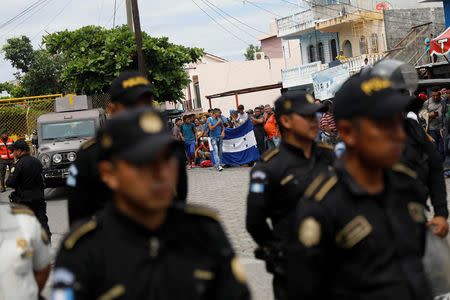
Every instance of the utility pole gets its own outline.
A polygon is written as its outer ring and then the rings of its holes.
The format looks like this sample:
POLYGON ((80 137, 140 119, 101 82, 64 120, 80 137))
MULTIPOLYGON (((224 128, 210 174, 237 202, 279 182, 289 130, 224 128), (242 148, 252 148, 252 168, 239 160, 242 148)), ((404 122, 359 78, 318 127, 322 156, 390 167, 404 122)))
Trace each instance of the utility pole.
POLYGON ((128 27, 131 32, 134 32, 133 27, 132 10, 131 0, 123 0, 126 1, 126 5, 127 19, 127 23, 128 27))
POLYGON ((142 47, 143 45, 141 28, 140 23, 139 13, 137 0, 131 0, 133 17, 134 28, 136 39, 137 50, 138 62, 138 66, 139 70, 142 74, 147 75, 142 47))

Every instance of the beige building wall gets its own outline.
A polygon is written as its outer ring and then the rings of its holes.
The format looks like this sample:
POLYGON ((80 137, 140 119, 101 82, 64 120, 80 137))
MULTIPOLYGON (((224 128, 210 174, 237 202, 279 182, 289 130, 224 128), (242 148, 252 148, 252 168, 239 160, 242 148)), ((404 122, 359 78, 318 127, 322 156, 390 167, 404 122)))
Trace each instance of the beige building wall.
POLYGON ((384 24, 383 20, 375 20, 371 21, 366 21, 363 26, 363 23, 353 24, 345 24, 335 29, 338 33, 340 45, 340 49, 344 51, 346 56, 350 56, 347 51, 349 46, 346 47, 346 42, 349 41, 352 47, 352 57, 363 55, 360 42, 363 35, 366 36, 367 43, 364 43, 365 46, 367 44, 368 51, 365 53, 378 53, 386 51, 386 42, 384 24))
MULTIPOLYGON (((199 65, 196 70, 199 74, 200 92, 202 96, 202 112, 209 110, 209 102, 206 96, 230 91, 281 83, 281 69, 284 68, 284 59, 267 59, 266 60, 235 62, 229 62, 221 64, 207 64, 199 65)), ((246 110, 262 104, 273 104, 276 99, 280 94, 280 88, 271 90, 238 95, 239 104, 244 105, 246 110)), ((212 109, 216 107, 221 109, 225 116, 229 116, 229 109, 236 109, 236 105, 235 96, 212 99, 211 102, 212 109)))

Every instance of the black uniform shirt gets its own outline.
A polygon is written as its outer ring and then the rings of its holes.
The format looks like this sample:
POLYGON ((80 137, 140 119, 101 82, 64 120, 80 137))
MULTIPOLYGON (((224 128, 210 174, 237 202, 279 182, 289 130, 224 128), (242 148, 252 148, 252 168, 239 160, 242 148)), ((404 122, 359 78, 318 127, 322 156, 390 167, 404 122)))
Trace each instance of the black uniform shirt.
POLYGON ((58 255, 53 283, 55 293, 63 291, 74 294, 74 299, 101 299, 106 295, 115 295, 114 299, 176 299, 180 300, 185 299, 193 300, 198 299, 249 299, 249 292, 246 285, 243 271, 221 226, 213 212, 204 208, 187 206, 183 209, 177 208, 170 209, 167 219, 159 231, 151 231, 135 222, 123 214, 112 204, 108 205, 100 214, 72 231, 66 238, 58 255))
POLYGON ((429 140, 421 125, 415 120, 408 118, 404 120, 406 136, 405 148, 401 160, 402 163, 417 172, 418 178, 427 190, 433 207, 435 216, 441 216, 447 219, 449 215, 448 208, 446 186, 441 159, 433 144, 429 140))
MULTIPOLYGON (((83 144, 77 154, 77 159, 69 170, 71 173, 68 181, 69 189, 68 199, 69 215, 69 221, 71 225, 78 221, 91 216, 96 212, 102 209, 105 205, 108 199, 112 199, 112 192, 101 179, 98 170, 98 164, 100 149, 99 145, 94 138, 83 144)), ((177 189, 177 194, 174 202, 178 203, 186 201, 187 193, 187 178, 185 164, 185 157, 183 152, 179 156, 179 177, 177 189)))
POLYGON ((378 195, 368 194, 348 173, 339 160, 335 165, 335 169, 318 176, 307 190, 297 209, 295 225, 292 235, 292 247, 289 252, 288 259, 289 299, 379 299, 426 300, 431 299, 430 287, 424 272, 422 261, 425 243, 425 220, 423 208, 425 193, 411 176, 415 176, 414 172, 402 165, 397 165, 385 172, 385 191, 378 195))
POLYGON ((12 168, 9 176, 6 182, 6 185, 13 188, 18 192, 33 191, 39 194, 43 191, 44 185, 42 175, 42 165, 40 161, 36 158, 27 154, 18 159, 17 164, 14 164, 12 168))
POLYGON ((261 246, 267 246, 273 242, 285 241, 288 239, 289 225, 289 217, 295 210, 297 203, 302 196, 305 190, 317 174, 327 169, 333 162, 335 157, 334 153, 329 146, 313 143, 310 159, 306 158, 302 150, 283 141, 279 148, 265 154, 252 170, 250 176, 250 189, 247 201, 247 211, 246 222, 247 230, 256 242, 261 246), (273 232, 269 227, 266 221, 267 217, 272 220, 273 232))

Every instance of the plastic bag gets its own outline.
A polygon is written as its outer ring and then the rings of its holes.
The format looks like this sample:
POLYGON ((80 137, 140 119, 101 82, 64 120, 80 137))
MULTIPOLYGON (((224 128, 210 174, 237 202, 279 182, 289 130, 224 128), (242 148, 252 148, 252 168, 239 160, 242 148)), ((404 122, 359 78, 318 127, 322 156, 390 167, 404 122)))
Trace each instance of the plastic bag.
POLYGON ((424 268, 428 278, 432 286, 433 297, 438 297, 434 299, 447 299, 446 294, 450 294, 450 248, 448 240, 445 238, 440 238, 433 234, 431 230, 427 230, 426 245, 425 254, 423 260, 424 268))

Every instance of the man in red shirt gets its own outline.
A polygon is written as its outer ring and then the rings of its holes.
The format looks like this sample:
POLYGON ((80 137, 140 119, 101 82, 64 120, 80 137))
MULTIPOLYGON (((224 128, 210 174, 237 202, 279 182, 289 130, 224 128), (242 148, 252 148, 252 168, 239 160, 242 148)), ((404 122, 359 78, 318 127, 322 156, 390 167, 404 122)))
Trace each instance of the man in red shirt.
POLYGON ((5 192, 6 190, 5 181, 6 169, 7 165, 10 171, 13 163, 13 161, 14 157, 12 152, 9 148, 13 143, 12 139, 8 137, 8 133, 6 129, 1 129, 0 132, 0 176, 1 188, 1 192, 5 192))
POLYGON ((279 130, 273 111, 270 105, 266 104, 264 110, 266 114, 264 118, 265 121, 264 126, 267 138, 267 149, 270 150, 278 147, 279 144, 281 140, 281 136, 279 130))

